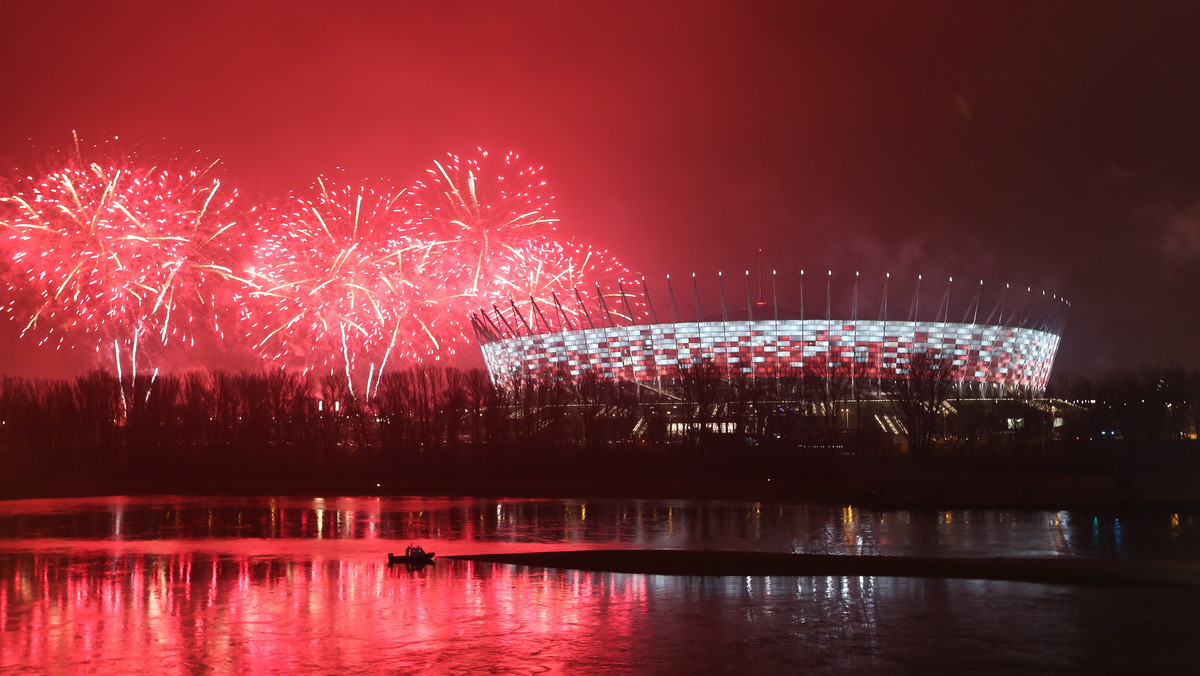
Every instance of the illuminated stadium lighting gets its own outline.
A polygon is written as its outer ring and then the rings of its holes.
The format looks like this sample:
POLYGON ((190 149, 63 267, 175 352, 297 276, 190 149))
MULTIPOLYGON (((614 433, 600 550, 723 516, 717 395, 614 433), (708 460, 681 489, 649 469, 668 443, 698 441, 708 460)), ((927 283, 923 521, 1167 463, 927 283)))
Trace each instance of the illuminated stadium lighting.
MULTIPOLYGON (((984 321, 980 321, 982 281, 958 322, 950 321, 949 280, 934 319, 919 317, 920 274, 909 315, 905 320, 887 318, 887 282, 883 286, 879 319, 858 319, 858 277, 856 273, 851 319, 841 319, 832 312, 831 292, 826 288, 826 306, 820 318, 805 316, 802 290, 797 313, 758 308, 750 302, 741 315, 727 311, 723 276, 718 273, 722 321, 706 320, 696 285, 695 320, 683 321, 667 276, 669 303, 676 321, 661 323, 645 312, 620 324, 611 321, 588 328, 555 327, 545 331, 511 330, 519 325, 483 310, 473 321, 488 371, 496 385, 511 387, 515 379, 546 375, 570 381, 591 370, 606 379, 666 386, 678 381, 694 363, 711 362, 726 376, 736 378, 776 378, 812 369, 827 372, 844 365, 863 382, 905 379, 916 356, 934 357, 951 367, 962 396, 994 396, 1004 391, 1044 392, 1059 344, 1068 303, 1054 296, 1033 294, 1017 299, 1010 298, 1007 283, 984 321)), ((653 306, 648 297, 635 299, 637 307, 653 306)))

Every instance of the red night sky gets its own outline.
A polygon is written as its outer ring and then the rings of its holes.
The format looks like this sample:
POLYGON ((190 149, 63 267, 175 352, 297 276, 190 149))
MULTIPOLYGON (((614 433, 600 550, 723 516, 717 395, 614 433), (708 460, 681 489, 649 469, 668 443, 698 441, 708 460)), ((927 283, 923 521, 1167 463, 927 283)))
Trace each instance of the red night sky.
MULTIPOLYGON (((1049 289, 1071 299, 1073 305, 1056 367, 1069 373, 1146 365, 1200 366, 1195 344, 1200 324, 1200 63, 1196 53, 1200 6, 1193 2, 672 2, 439 2, 237 3, 7 2, 0 6, 5 102, 0 108, 0 163, 14 176, 71 142, 72 130, 94 144, 115 136, 135 145, 216 158, 245 195, 263 199, 308 186, 317 175, 339 167, 362 177, 418 178, 434 158, 483 146, 542 165, 556 201, 560 233, 603 247, 645 275, 753 268, 761 247, 764 266, 785 273, 807 268, 846 274, 979 278, 1049 289)), ((23 344, 6 349, 5 373, 63 375, 82 363, 23 344)), ((18 327, 7 327, 2 343, 12 347, 18 327)))

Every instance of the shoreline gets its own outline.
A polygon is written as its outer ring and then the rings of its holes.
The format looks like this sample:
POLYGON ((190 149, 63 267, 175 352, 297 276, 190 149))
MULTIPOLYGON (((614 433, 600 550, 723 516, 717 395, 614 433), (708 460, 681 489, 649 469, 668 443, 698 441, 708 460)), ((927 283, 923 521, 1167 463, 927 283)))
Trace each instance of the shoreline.
POLYGON ((1045 558, 958 558, 796 554, 765 552, 664 550, 578 550, 504 554, 446 556, 441 559, 523 566, 627 574, 705 576, 866 576, 969 579, 1080 585, 1137 585, 1200 586, 1200 562, 1109 560, 1105 559, 1045 558))

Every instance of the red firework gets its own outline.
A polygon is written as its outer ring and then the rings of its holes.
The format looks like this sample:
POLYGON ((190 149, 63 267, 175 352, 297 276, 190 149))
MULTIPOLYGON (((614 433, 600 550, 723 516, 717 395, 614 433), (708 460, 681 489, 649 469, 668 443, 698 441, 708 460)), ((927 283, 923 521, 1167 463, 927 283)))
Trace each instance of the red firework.
POLYGON ((324 178, 318 180, 310 197, 295 196, 284 206, 265 210, 257 226, 266 235, 254 252, 254 265, 247 272, 253 286, 248 314, 251 341, 262 357, 279 364, 345 374, 352 388, 361 387, 368 396, 382 371, 422 350, 434 352, 432 331, 424 320, 438 276, 427 238, 416 236, 400 202, 403 192, 383 183, 377 186, 340 185, 324 178))
POLYGON ((410 192, 409 208, 416 218, 427 224, 444 261, 461 267, 465 274, 459 279, 460 293, 486 298, 493 296, 498 289, 488 287, 488 282, 497 276, 493 266, 506 254, 535 237, 548 233, 557 220, 551 207, 552 197, 541 194, 546 185, 538 176, 542 168, 519 166, 517 155, 511 152, 501 157, 477 148, 477 156, 465 159, 450 154, 445 162, 436 162, 425 181, 417 183, 410 192))
POLYGON ((78 152, 64 167, 16 182, 14 193, 3 198, 2 229, 9 272, 8 289, 17 300, 8 307, 23 323, 22 335, 39 335, 41 342, 76 342, 81 337, 103 355, 113 355, 119 373, 123 365, 136 375, 140 353, 160 354, 170 344, 187 343, 200 332, 217 330, 219 298, 235 277, 237 221, 230 213, 236 193, 208 174, 213 167, 176 171, 141 164, 129 156, 110 163, 86 162, 78 152))
POLYGON ((189 345, 206 335, 222 340, 235 317, 254 352, 271 364, 345 375, 356 394, 370 397, 384 370, 450 355, 466 344, 470 311, 509 300, 547 327, 578 324, 639 313, 636 284, 619 284, 627 271, 604 252, 552 239, 553 213, 537 168, 518 166, 516 155, 493 156, 482 150, 474 158, 436 162, 427 180, 404 192, 384 182, 363 186, 318 179, 311 192, 254 211, 258 244, 247 245, 242 221, 231 214, 235 192, 209 176, 209 169, 175 172, 143 164, 129 156, 110 163, 84 162, 78 153, 63 168, 16 182, 0 201, 0 223, 10 279, 8 311, 22 319, 25 333, 61 343, 79 337, 132 374, 148 350, 158 366, 168 346, 189 345), (237 264, 239 255, 253 261, 247 268, 237 264))
MULTIPOLYGON (((505 301, 518 309, 520 317, 534 326, 552 330, 580 328, 610 315, 617 321, 629 322, 643 307, 640 282, 633 282, 631 272, 606 252, 573 242, 561 242, 549 237, 539 237, 513 249, 495 265, 497 273, 492 285, 505 301)), ((480 298, 479 306, 488 307, 498 299, 480 298)))

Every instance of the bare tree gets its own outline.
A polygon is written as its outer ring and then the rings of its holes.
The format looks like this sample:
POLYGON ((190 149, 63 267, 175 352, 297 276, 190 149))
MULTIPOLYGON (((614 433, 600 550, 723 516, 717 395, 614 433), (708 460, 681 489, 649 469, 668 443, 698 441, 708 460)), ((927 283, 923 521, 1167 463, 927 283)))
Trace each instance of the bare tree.
POLYGON ((841 432, 849 426, 849 403, 853 397, 855 387, 853 362, 848 359, 831 357, 813 357, 805 360, 802 376, 803 380, 802 393, 814 420, 822 421, 820 432, 827 443, 833 444, 839 441, 841 432))
POLYGON ((906 428, 910 447, 915 455, 924 455, 930 452, 944 404, 955 392, 960 369, 953 362, 952 357, 931 349, 910 356, 907 364, 898 365, 896 376, 884 382, 885 389, 893 398, 893 403, 906 428))
POLYGON ((81 452, 96 452, 103 456, 111 456, 116 443, 116 423, 120 408, 120 394, 119 385, 115 376, 96 369, 75 379, 73 390, 77 418, 74 424, 80 436, 81 452))
POLYGON ((710 358, 704 358, 681 364, 679 372, 680 388, 688 430, 692 441, 703 446, 708 444, 717 407, 723 398, 724 392, 725 368, 710 358))
POLYGON ((497 393, 485 370, 474 368, 467 372, 466 381, 468 404, 471 411, 471 443, 493 442, 498 439, 504 421, 497 393))
POLYGON ((604 408, 606 399, 610 398, 610 394, 607 390, 607 384, 596 369, 587 369, 574 378, 572 384, 575 406, 581 425, 582 441, 585 447, 591 448, 596 446, 600 439, 600 433, 598 419, 604 408))

